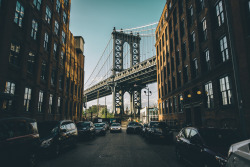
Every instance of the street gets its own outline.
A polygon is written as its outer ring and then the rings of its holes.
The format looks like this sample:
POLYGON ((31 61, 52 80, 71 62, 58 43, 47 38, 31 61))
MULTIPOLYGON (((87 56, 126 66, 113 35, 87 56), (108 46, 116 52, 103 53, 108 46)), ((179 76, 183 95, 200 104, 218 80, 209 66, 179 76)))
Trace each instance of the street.
POLYGON ((148 143, 144 138, 139 135, 131 134, 126 134, 126 129, 123 129, 122 133, 113 133, 107 132, 106 136, 97 136, 95 139, 86 141, 79 141, 76 147, 65 150, 58 158, 41 160, 38 166, 41 167, 84 167, 82 166, 91 167, 101 167, 99 166, 108 167, 150 167, 154 166, 161 167, 180 167, 185 166, 178 162, 175 157, 175 151, 173 143, 170 145, 157 142, 152 143, 148 143))

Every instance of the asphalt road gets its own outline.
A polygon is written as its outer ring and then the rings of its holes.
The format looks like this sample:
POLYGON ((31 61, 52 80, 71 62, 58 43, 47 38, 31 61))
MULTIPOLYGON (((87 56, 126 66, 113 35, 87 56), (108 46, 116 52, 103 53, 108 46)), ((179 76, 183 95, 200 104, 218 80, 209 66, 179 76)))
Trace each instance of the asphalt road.
POLYGON ((86 141, 80 141, 75 148, 68 149, 62 152, 62 153, 58 158, 50 159, 45 159, 39 162, 39 167, 184 167, 184 165, 178 162, 175 157, 175 151, 173 145, 166 144, 159 142, 148 143, 141 136, 132 134, 126 134, 126 130, 123 129, 122 133, 111 133, 107 132, 106 136, 99 136, 94 139, 86 141))

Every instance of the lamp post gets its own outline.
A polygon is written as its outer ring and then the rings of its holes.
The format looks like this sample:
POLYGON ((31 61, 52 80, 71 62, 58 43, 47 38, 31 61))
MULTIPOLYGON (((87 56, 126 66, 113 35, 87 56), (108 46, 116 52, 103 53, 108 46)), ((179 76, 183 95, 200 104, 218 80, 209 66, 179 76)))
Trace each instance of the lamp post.
POLYGON ((148 91, 144 91, 145 95, 148 96, 148 107, 147 112, 148 124, 149 122, 149 96, 153 95, 152 94, 152 93, 149 89, 149 87, 144 88, 148 91))

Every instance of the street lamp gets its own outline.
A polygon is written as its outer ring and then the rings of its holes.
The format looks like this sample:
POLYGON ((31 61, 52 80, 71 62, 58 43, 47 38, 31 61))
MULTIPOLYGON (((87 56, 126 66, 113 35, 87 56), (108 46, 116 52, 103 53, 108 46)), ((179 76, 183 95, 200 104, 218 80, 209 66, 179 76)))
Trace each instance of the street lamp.
POLYGON ((148 91, 144 91, 145 95, 148 96, 148 107, 147 112, 148 122, 149 124, 149 96, 153 95, 152 94, 152 93, 153 92, 149 91, 149 87, 144 88, 148 91))

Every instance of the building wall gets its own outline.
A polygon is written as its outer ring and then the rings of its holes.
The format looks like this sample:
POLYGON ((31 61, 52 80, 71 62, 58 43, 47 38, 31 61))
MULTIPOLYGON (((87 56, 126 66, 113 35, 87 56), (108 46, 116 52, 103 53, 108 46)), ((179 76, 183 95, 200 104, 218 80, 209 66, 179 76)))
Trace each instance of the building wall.
POLYGON ((34 118, 39 121, 46 120, 68 119, 77 120, 81 120, 82 105, 84 68, 84 59, 83 50, 75 48, 75 40, 69 29, 70 11, 71 0, 60 0, 60 8, 58 13, 56 1, 46 0, 41 0, 40 8, 31 0, 2 0, 0 10, 0 32, 1 36, 0 41, 0 53, 1 57, 0 66, 0 117, 13 116, 24 116, 34 118), (17 65, 12 61, 13 57, 13 44, 21 48, 17 56, 21 62, 17 65), (35 40, 32 35, 33 20, 37 22, 38 26, 35 40), (5 90, 9 87, 7 83, 14 85, 14 90, 11 94, 5 90), (50 24, 46 18, 47 7, 51 12, 50 24), (48 36, 47 49, 44 48, 45 38, 45 32, 48 36), (26 88, 30 88, 31 94, 25 96, 25 92, 26 88), (55 21, 58 21, 58 34, 55 30, 55 21), (23 18, 19 19, 22 14, 18 13, 17 11, 23 11, 23 18), (40 95, 40 105, 39 102, 39 95, 42 90, 43 98, 40 95), (65 34, 65 42, 63 42, 63 31, 65 34), (28 103, 24 103, 26 98, 30 99, 28 103), (18 16, 18 21, 15 22, 15 16, 18 16), (49 98, 52 97, 52 106, 49 98), (28 56, 31 52, 34 56, 28 56), (55 43, 58 47, 53 47, 55 43), (37 108, 41 105, 41 110, 37 108), (42 66, 45 62, 46 66, 42 66), (71 75, 68 71, 72 71, 71 75), (21 26, 17 23, 22 23, 21 26), (20 4, 22 7, 20 10, 20 4))
MULTIPOLYGON (((164 121, 171 122, 181 127, 190 124, 197 126, 232 127, 241 128, 238 106, 238 91, 237 83, 238 79, 234 69, 239 69, 241 87, 244 89, 249 83, 249 51, 245 45, 250 43, 246 37, 247 30, 244 21, 239 21, 243 14, 240 8, 247 4, 248 0, 243 0, 239 2, 232 1, 227 5, 224 0, 204 0, 204 5, 201 1, 189 0, 168 0, 165 6, 156 31, 157 67, 158 102, 159 112, 159 119, 164 121), (227 18, 232 18, 232 22, 235 22, 232 29, 234 36, 242 39, 232 44, 231 33, 228 28, 229 22, 227 18), (229 83, 223 88, 222 80, 229 83), (243 27, 240 28, 236 26, 240 22, 243 27), (206 54, 209 50, 209 60, 206 54), (241 36, 237 35, 241 29, 241 36), (235 53, 230 51, 235 48, 235 53), (229 88, 224 92, 225 87, 229 88), (227 15, 231 13, 233 17, 227 15), (219 16, 215 10, 218 10, 219 16), (237 62, 235 67, 234 61, 237 62), (220 18, 220 25, 218 19, 220 18)), ((249 105, 249 93, 241 93, 245 107, 249 105)), ((249 115, 249 110, 244 112, 249 115)))

